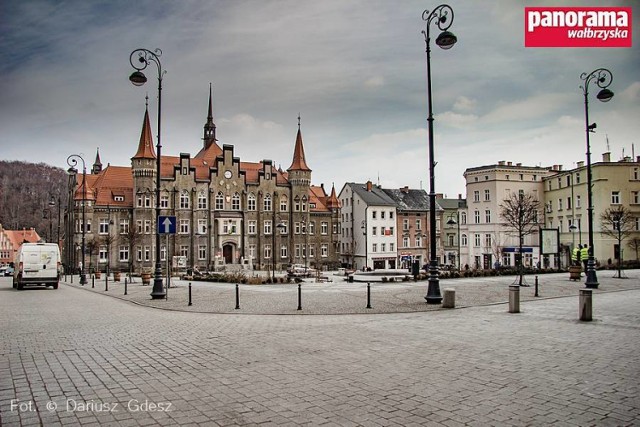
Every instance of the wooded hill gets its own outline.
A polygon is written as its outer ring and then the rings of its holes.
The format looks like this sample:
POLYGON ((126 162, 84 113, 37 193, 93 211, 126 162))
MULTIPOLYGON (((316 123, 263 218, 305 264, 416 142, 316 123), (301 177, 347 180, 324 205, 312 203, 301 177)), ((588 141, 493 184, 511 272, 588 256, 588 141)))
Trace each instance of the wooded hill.
POLYGON ((0 222, 3 228, 16 230, 34 228, 43 239, 55 242, 58 228, 58 215, 60 211, 60 235, 63 236, 64 224, 64 212, 67 205, 67 190, 68 176, 66 170, 41 163, 36 164, 19 161, 0 161, 0 222), (52 231, 51 239, 49 235, 49 211, 51 215, 52 231), (55 206, 49 207, 50 200, 54 202, 55 206), (59 199, 61 204, 59 210, 58 205, 59 199))

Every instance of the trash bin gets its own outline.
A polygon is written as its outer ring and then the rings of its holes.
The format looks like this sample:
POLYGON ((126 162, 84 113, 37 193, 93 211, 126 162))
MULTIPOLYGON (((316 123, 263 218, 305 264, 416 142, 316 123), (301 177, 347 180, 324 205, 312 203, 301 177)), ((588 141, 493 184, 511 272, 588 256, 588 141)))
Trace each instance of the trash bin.
POLYGON ((353 274, 352 274, 348 276, 348 283, 352 283, 354 282, 354 278, 353 274))

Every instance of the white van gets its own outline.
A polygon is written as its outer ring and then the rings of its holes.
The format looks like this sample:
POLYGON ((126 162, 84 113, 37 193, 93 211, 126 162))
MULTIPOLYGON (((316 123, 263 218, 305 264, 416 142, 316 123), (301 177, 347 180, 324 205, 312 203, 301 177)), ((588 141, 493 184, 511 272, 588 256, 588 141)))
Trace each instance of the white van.
POLYGON ((61 264, 59 248, 57 244, 53 243, 24 243, 20 248, 16 256, 15 263, 15 270, 13 276, 13 287, 22 290, 25 285, 36 284, 42 284, 57 289, 60 277, 61 264))

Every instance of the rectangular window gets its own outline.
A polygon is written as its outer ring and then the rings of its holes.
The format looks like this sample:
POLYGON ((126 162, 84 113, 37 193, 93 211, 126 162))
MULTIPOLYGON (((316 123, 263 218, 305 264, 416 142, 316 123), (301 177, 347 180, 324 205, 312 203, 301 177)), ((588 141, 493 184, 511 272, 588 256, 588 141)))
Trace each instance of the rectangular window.
POLYGON ((314 258, 315 256, 315 245, 309 245, 309 258, 314 258))
POLYGON ((375 236, 377 235, 377 227, 372 227, 372 235, 375 236))
POLYGON ((381 243, 381 252, 386 252, 386 245, 385 243, 381 243))
POLYGON ((99 262, 104 263, 107 261, 107 247, 105 246, 100 246, 99 249, 98 254, 99 258, 99 262))
POLYGON ((620 192, 618 191, 612 191, 611 194, 611 204, 620 204, 620 192))
POLYGON ((560 198, 558 199, 557 210, 560 211, 563 209, 562 199, 560 198))
POLYGON ((150 234, 151 232, 151 220, 145 220, 144 223, 144 233, 146 234, 150 234))
POLYGON ((161 195, 160 202, 160 207, 163 208, 169 208, 169 196, 167 195, 161 195))
POLYGON ((380 217, 381 219, 385 219, 385 211, 381 211, 380 213, 380 217))
POLYGON ((295 244, 295 256, 296 258, 300 258, 301 256, 301 249, 300 244, 295 244))
POLYGON ((374 243, 372 245, 372 252, 375 252, 373 253, 377 252, 377 245, 378 244, 374 243))
POLYGON ((178 233, 181 234, 188 234, 189 232, 189 219, 180 219, 179 222, 179 228, 178 233))
POLYGON ((205 245, 199 245, 198 248, 198 259, 201 260, 206 260, 206 254, 207 246, 205 245))
POLYGON ((377 217, 377 211, 372 211, 372 219, 376 219, 377 217))
POLYGON ((188 257, 189 255, 189 246, 187 245, 181 245, 179 249, 180 256, 188 257))
POLYGON ((263 250, 264 258, 266 259, 270 259, 271 257, 271 246, 270 244, 266 244, 263 246, 263 250))
POLYGON ((475 235, 474 233, 474 246, 476 247, 480 247, 480 244, 481 238, 480 234, 476 233, 475 235))
POLYGON ((578 195, 576 197, 576 205, 575 203, 577 209, 581 208, 581 197, 582 196, 578 195))
POLYGON ((142 220, 138 220, 136 221, 137 231, 139 234, 143 233, 143 222, 142 220))
POLYGON ((207 220, 205 219, 198 219, 197 222, 198 222, 197 226, 198 234, 204 235, 205 233, 206 235, 207 224, 207 220))
POLYGON ((420 236, 416 236, 415 239, 415 243, 416 247, 421 247, 422 245, 422 237, 420 236))
POLYGON ((389 246, 389 250, 392 252, 396 251, 395 250, 395 245, 394 243, 390 243, 389 246))
POLYGON ((129 260, 129 247, 124 245, 121 245, 119 248, 119 260, 122 262, 128 262, 129 260))
POLYGON ((380 226, 380 234, 381 236, 385 236, 386 234, 386 227, 382 226, 381 228, 380 226))
POLYGON ((631 203, 634 204, 640 204, 640 192, 638 191, 633 191, 631 194, 631 203))
POLYGON ((328 223, 326 222, 321 222, 321 234, 323 235, 327 235, 328 233, 328 223))
POLYGON ((248 254, 250 259, 255 259, 256 257, 256 247, 254 244, 250 244, 248 248, 248 254))
POLYGON ((129 219, 124 219, 120 220, 120 234, 128 234, 129 232, 129 219))
POLYGON ((254 220, 249 220, 248 223, 248 234, 253 235, 257 234, 256 233, 257 226, 257 222, 254 220))
POLYGON ((480 222, 480 212, 477 210, 475 210, 474 213, 474 218, 475 224, 479 224, 480 222))
POLYGON ((492 235, 490 234, 485 234, 485 247, 486 247, 490 248, 492 245, 492 235))
POLYGON ((167 257, 167 249, 165 245, 161 245, 160 252, 160 260, 162 261, 166 261, 167 257))
POLYGON ((487 223, 491 223, 491 211, 489 210, 485 210, 485 222, 487 223))
POLYGON ((144 260, 147 261, 151 261, 151 249, 149 246, 145 246, 144 249, 144 260))
POLYGON ((421 219, 416 219, 415 222, 416 230, 419 231, 421 230, 421 219))
POLYGON ((407 219, 403 219, 403 229, 404 231, 408 231, 409 229, 409 220, 407 219))
POLYGON ((100 219, 99 228, 99 234, 104 235, 108 234, 109 232, 109 220, 107 219, 100 219))
POLYGON ((473 194, 474 196, 474 202, 479 202, 480 200, 480 194, 478 190, 475 190, 473 194))
POLYGON ((321 257, 324 258, 328 257, 328 244, 322 244, 321 247, 321 257))
POLYGON ((394 227, 390 227, 389 230, 389 235, 392 236, 394 235, 394 227))
POLYGON ((485 189, 484 192, 484 201, 488 201, 492 200, 490 198, 490 191, 489 189, 485 189))
POLYGON ((393 219, 394 217, 394 213, 395 212, 391 211, 389 213, 389 219, 393 219))
POLYGON ((143 250, 141 246, 137 246, 136 248, 137 260, 138 262, 142 262, 143 258, 143 250))
POLYGON ((407 237, 403 237, 403 247, 409 247, 409 238, 407 237))
POLYGON ((571 199, 569 196, 567 199, 567 209, 571 209, 571 199))
POLYGON ((265 220, 263 224, 263 234, 268 235, 270 235, 272 231, 272 221, 270 220, 265 220))

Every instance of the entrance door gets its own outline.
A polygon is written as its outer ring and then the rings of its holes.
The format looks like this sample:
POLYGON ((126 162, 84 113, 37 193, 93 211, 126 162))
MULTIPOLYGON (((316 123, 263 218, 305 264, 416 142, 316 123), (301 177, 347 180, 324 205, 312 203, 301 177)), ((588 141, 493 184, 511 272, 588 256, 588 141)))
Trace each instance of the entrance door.
POLYGON ((233 262, 233 256, 234 250, 233 245, 229 244, 227 244, 223 246, 223 255, 225 262, 225 264, 232 264, 233 262))

